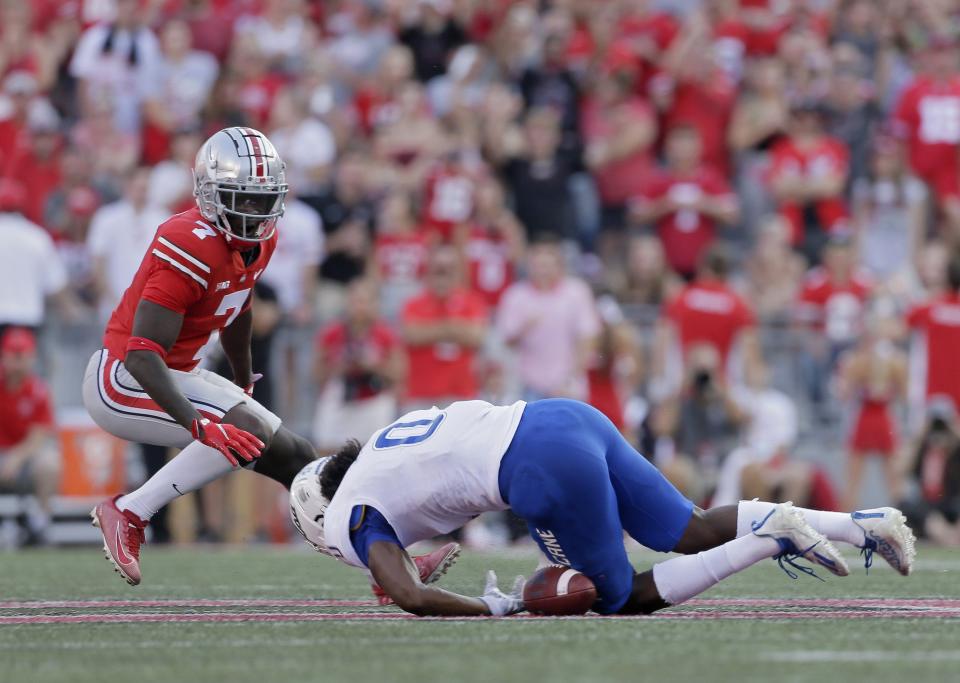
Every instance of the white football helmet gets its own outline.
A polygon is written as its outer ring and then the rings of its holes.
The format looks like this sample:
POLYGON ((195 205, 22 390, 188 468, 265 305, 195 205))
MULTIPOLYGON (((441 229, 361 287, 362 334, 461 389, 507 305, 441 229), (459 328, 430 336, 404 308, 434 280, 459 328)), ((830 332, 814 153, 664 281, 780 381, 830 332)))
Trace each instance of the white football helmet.
POLYGON ((194 193, 197 204, 204 218, 225 234, 228 241, 235 239, 244 242, 258 242, 270 239, 274 235, 277 220, 284 214, 284 198, 288 190, 285 173, 285 165, 273 145, 262 132, 246 127, 230 127, 218 131, 203 144, 197 154, 194 169, 194 193))
POLYGON ((325 512, 330 501, 322 493, 320 483, 320 474, 325 465, 330 461, 332 456, 327 456, 311 462, 300 471, 291 484, 290 493, 290 512, 293 523, 305 540, 319 552, 331 555, 325 541, 324 526, 325 512))

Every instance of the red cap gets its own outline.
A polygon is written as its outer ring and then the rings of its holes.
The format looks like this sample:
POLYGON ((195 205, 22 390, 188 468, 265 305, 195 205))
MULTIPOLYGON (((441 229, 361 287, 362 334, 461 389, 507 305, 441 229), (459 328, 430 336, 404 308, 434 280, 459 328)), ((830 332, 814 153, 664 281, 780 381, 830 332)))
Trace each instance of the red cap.
POLYGON ((35 352, 36 346, 35 337, 31 331, 23 328, 9 328, 3 335, 0 341, 0 353, 5 354, 16 354, 31 353, 35 352))

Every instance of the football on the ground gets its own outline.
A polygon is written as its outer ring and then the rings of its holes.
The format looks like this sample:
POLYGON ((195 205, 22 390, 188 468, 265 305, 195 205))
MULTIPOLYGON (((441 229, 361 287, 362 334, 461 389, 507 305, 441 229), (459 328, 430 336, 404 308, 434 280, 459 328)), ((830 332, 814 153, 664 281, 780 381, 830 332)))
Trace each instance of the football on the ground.
POLYGON ((563 566, 551 565, 537 570, 526 582, 523 592, 523 599, 526 609, 533 614, 552 616, 578 615, 586 613, 597 599, 596 589, 591 579, 576 570, 563 566))

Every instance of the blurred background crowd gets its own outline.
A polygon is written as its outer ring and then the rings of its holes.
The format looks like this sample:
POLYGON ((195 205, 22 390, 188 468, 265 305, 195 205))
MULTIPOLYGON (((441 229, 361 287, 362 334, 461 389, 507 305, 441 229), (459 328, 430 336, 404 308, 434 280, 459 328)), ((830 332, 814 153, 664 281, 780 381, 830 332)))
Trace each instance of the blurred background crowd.
MULTIPOLYGON (((159 223, 192 204, 192 158, 205 136, 226 125, 263 129, 284 157, 291 186, 275 256, 256 293, 254 369, 265 374, 256 396, 324 450, 351 436, 363 439, 407 409, 478 397, 497 402, 565 395, 596 405, 689 496, 704 506, 757 496, 834 509, 902 502, 920 532, 943 544, 960 545, 960 259, 960 1, 938 0, 0 0, 0 328, 9 329, 0 348, 0 490, 17 488, 26 459, 41 502, 67 487, 68 465, 40 444, 77 419, 82 369, 159 223)), ((203 538, 237 537, 214 488, 194 524, 203 538)), ((147 447, 126 454, 124 479, 140 479, 170 456, 147 447)), ((473 527, 466 540, 479 545, 509 542, 511 528, 494 520, 473 527)), ((276 538, 266 519, 255 518, 251 534, 276 538)))

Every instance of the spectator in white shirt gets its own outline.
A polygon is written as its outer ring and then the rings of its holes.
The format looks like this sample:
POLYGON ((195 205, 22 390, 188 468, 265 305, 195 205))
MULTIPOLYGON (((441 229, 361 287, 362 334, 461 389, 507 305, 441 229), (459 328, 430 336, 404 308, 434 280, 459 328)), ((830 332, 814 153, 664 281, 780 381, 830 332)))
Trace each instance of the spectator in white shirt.
POLYGON ((144 25, 139 0, 116 0, 116 13, 113 22, 91 26, 80 37, 69 68, 70 74, 81 82, 83 99, 88 103, 106 100, 112 103, 115 126, 124 133, 135 133, 139 130, 142 95, 140 84, 155 79, 160 57, 159 44, 153 32, 144 25))
POLYGON ((184 128, 193 128, 199 125, 201 112, 210 95, 217 78, 219 67, 214 57, 209 53, 192 49, 192 37, 188 23, 180 20, 174 20, 165 25, 160 37, 162 54, 159 58, 154 78, 141 81, 140 85, 144 103, 144 114, 147 122, 153 127, 169 135, 184 128))
POLYGON ((26 198, 26 189, 15 181, 3 178, 0 182, 0 328, 15 326, 37 329, 45 320, 47 298, 54 298, 68 319, 76 317, 75 302, 69 290, 65 268, 50 236, 45 230, 24 218, 19 210, 26 198))
POLYGON ((288 182, 305 196, 317 193, 329 180, 329 169, 336 156, 336 141, 329 127, 309 113, 310 104, 305 95, 289 87, 277 94, 272 108, 270 122, 270 139, 285 162, 288 182))
POLYGON ((262 277, 264 281, 276 290, 281 308, 284 314, 299 324, 309 322, 313 316, 315 291, 317 286, 318 270, 323 255, 323 229, 320 216, 313 208, 301 201, 291 192, 286 197, 284 214, 277 224, 278 238, 277 247, 262 277))
POLYGON ((151 242, 159 225, 168 218, 165 211, 149 203, 150 171, 146 166, 137 169, 127 182, 123 198, 99 209, 93 216, 87 243, 93 262, 94 279, 100 316, 105 321, 134 277, 148 246, 151 242))
POLYGON ((236 39, 255 41, 273 68, 289 72, 297 72, 302 66, 302 62, 315 48, 317 41, 316 27, 306 19, 307 4, 302 0, 265 0, 261 12, 257 15, 241 16, 236 25, 236 39))

